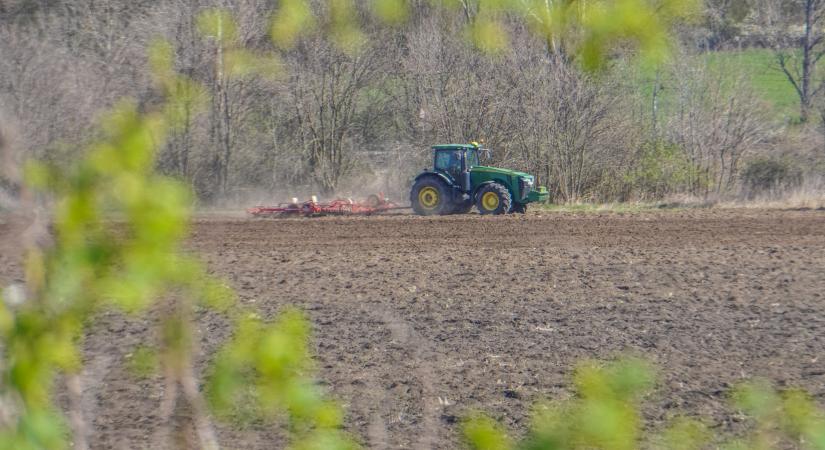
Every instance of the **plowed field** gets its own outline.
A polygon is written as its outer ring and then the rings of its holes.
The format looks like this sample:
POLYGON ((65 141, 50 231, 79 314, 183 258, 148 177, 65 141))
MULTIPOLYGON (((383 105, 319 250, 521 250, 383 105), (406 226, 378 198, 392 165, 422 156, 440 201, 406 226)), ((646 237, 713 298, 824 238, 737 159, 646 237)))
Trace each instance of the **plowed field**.
MULTIPOLYGON (((348 428, 371 448, 451 448, 458 445, 458 420, 469 411, 481 409, 500 419, 516 433, 526 428, 531 403, 545 397, 562 398, 571 394, 570 371, 581 358, 608 358, 627 353, 649 358, 659 369, 659 387, 648 399, 644 415, 654 425, 677 413, 700 414, 725 430, 742 427, 726 404, 730 387, 746 377, 767 377, 781 386, 801 386, 825 404, 825 211, 690 210, 623 214, 551 213, 497 217, 472 215, 429 218, 400 215, 380 217, 263 220, 210 218, 198 220, 188 247, 238 290, 242 301, 270 318, 286 305, 298 305, 312 320, 319 375, 333 396, 346 406, 348 428)), ((148 324, 113 312, 102 317, 87 340, 88 407, 95 431, 91 441, 95 448, 144 448, 158 425, 157 410, 163 387, 158 379, 137 380, 122 367, 133 346, 147 339, 148 324)), ((241 430, 221 425, 218 437, 227 448, 279 448, 284 442, 277 427, 253 425, 241 430)), ((227 323, 213 314, 199 316, 201 362, 228 336, 227 323)), ((4 281, 19 275, 19 265, 5 257, 4 281)))

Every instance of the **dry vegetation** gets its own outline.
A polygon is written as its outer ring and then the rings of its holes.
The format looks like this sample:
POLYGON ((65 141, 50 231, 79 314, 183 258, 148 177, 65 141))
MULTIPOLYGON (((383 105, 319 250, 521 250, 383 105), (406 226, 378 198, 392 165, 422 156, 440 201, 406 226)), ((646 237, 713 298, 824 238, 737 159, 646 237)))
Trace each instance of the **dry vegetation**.
MULTIPOLYGON (((154 89, 146 51, 158 36, 171 42, 176 71, 202 85, 205 94, 181 106, 180 123, 162 148, 158 169, 191 183, 202 205, 284 195, 351 193, 360 186, 401 195, 412 176, 427 163, 430 143, 482 140, 494 151, 494 163, 530 171, 551 188, 554 202, 654 201, 675 194, 730 200, 814 186, 825 172, 822 131, 817 114, 821 87, 816 68, 822 41, 816 27, 823 11, 819 1, 791 2, 769 8, 755 0, 709 1, 699 19, 681 26, 676 50, 668 60, 639 69, 621 50, 610 57, 604 72, 587 74, 571 50, 577 43, 576 31, 546 41, 521 20, 504 20, 508 46, 493 54, 473 48, 463 30, 481 16, 478 4, 468 2, 458 11, 411 3, 407 21, 395 28, 383 27, 362 3, 352 15, 363 27, 346 35, 364 45, 351 52, 318 33, 302 37, 289 48, 277 48, 268 38, 272 2, 255 0, 227 3, 203 0, 166 0, 159 2, 101 2, 83 0, 43 3, 5 2, 0 8, 0 115, 19 138, 18 160, 31 157, 66 163, 78 158, 79 144, 92 140, 98 112, 124 95, 137 98, 141 109, 148 112, 162 104, 165 94, 154 89), (779 45, 773 71, 784 70, 799 90, 805 123, 778 121, 745 72, 730 64, 708 64, 697 54, 743 44, 759 47, 779 45), (273 57, 271 76, 244 74, 233 51, 242 49, 273 57), (213 7, 227 8, 237 23, 218 33, 209 33, 198 14, 213 7), (768 159, 784 166, 755 183, 742 177, 752 161, 768 159), (812 32, 796 39, 811 7, 812 32)), ((3 175, 0 186, 7 198, 15 191, 15 182, 3 175)), ((313 5, 320 18, 333 17, 321 3, 313 5)))

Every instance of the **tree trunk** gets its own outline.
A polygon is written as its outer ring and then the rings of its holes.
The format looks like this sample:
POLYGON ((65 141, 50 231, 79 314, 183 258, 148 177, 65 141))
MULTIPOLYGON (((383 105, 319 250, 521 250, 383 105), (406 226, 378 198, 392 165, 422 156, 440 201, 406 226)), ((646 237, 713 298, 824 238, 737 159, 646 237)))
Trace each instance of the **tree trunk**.
POLYGON ((800 116, 801 122, 807 122, 811 105, 811 79, 814 63, 812 54, 813 48, 816 44, 813 37, 814 13, 814 4, 815 0, 806 0, 805 5, 805 32, 803 46, 803 53, 801 89, 802 90, 800 116))

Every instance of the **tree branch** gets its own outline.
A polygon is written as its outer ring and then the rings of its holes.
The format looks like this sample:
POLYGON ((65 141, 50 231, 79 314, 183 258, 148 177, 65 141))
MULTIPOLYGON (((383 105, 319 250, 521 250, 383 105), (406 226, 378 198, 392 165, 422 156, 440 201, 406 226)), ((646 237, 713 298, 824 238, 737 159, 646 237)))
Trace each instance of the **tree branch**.
POLYGON ((792 85, 796 91, 801 100, 805 99, 804 98, 804 94, 798 81, 794 77, 790 71, 787 65, 787 59, 785 55, 781 52, 776 54, 777 61, 779 64, 781 70, 785 75, 788 80, 792 85))

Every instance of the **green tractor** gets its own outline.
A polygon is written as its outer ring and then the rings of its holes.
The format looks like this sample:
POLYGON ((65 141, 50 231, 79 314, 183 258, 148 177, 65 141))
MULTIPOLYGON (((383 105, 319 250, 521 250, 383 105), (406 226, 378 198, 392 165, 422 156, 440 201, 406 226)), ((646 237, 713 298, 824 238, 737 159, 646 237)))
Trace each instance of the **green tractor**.
POLYGON ((467 214, 475 205, 481 214, 505 214, 513 212, 525 213, 528 203, 548 200, 548 192, 546 187, 534 187, 534 177, 526 173, 511 170, 479 165, 479 144, 454 144, 433 146, 434 156, 433 170, 427 169, 416 177, 411 189, 410 198, 412 208, 419 215, 467 214))

